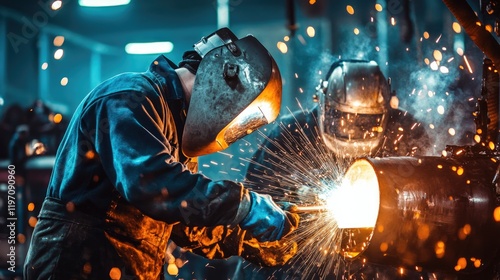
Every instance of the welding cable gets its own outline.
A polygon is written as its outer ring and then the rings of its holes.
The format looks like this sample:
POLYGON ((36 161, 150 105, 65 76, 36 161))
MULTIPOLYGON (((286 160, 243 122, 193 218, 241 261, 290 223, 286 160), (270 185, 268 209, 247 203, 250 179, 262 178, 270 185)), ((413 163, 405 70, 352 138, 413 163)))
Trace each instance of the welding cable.
POLYGON ((496 69, 500 69, 500 65, 497 67, 495 67, 490 59, 486 58, 483 61, 483 69, 482 94, 487 100, 487 109, 489 122, 487 124, 488 133, 488 137, 498 145, 499 137, 498 132, 500 127, 499 123, 500 97, 499 95, 500 91, 500 76, 496 69))

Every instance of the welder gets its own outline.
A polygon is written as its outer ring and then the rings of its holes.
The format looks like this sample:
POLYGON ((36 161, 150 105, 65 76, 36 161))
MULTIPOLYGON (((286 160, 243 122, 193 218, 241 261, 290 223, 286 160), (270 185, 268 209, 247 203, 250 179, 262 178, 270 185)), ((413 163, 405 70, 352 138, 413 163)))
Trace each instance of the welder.
MULTIPOLYGON (((279 245, 278 241, 298 227, 298 216, 283 210, 268 196, 258 194, 233 181, 214 181, 195 171, 197 165, 195 157, 222 150, 251 131, 274 120, 279 112, 282 87, 280 73, 274 60, 263 45, 252 34, 239 39, 226 27, 205 37, 194 45, 194 50, 186 51, 178 66, 161 54, 144 73, 122 73, 101 83, 87 95, 77 108, 59 147, 47 193, 34 230, 24 269, 26 279, 162 279, 168 238, 183 244, 188 239, 178 235, 184 231, 177 231, 171 236, 172 227, 177 224, 191 227, 222 226, 230 225, 237 228, 236 234, 224 240, 225 233, 219 233, 220 241, 238 243, 243 238, 255 240, 254 246, 259 247, 259 242, 272 249, 279 245)), ((236 246, 231 253, 245 256, 249 254, 236 246)))

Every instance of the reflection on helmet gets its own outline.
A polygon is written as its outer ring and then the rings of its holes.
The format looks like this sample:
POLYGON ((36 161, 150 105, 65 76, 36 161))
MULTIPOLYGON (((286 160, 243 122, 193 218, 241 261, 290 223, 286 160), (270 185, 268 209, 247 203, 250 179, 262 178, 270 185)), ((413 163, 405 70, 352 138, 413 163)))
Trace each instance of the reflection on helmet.
POLYGON ((182 147, 184 154, 189 157, 196 157, 225 149, 234 142, 258 128, 275 120, 280 110, 282 85, 281 76, 276 63, 264 46, 254 37, 249 35, 239 40, 228 28, 223 28, 204 38, 194 46, 203 58, 199 66, 192 94, 183 134, 182 147))
POLYGON ((346 141, 361 140, 378 138, 381 133, 382 135, 383 129, 381 123, 383 116, 382 114, 357 114, 342 112, 338 110, 334 110, 333 112, 328 112, 324 117, 329 120, 325 122, 325 129, 328 133, 336 136, 336 137, 346 141))
POLYGON ((320 132, 325 143, 336 154, 355 157, 365 155, 374 154, 382 141, 387 123, 387 112, 389 107, 390 93, 388 83, 377 65, 374 61, 354 60, 342 60, 333 64, 327 76, 327 81, 320 86, 321 113, 320 122, 320 132))

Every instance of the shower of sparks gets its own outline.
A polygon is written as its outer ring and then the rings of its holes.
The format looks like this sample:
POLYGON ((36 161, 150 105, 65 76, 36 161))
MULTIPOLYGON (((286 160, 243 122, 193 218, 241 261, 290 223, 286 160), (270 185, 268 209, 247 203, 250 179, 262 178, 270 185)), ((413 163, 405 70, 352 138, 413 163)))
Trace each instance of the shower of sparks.
MULTIPOLYGON (((355 272, 349 270, 349 262, 345 262, 341 255, 349 252, 341 252, 341 240, 348 232, 338 227, 335 213, 347 214, 352 212, 344 211, 348 201, 342 201, 343 208, 339 209, 340 205, 332 206, 332 201, 338 202, 344 192, 340 191, 342 182, 342 177, 351 160, 342 157, 334 159, 331 153, 321 140, 317 126, 312 127, 299 123, 296 116, 289 110, 295 119, 295 130, 283 123, 278 123, 281 133, 279 141, 268 137, 266 133, 258 130, 259 138, 266 140, 270 145, 266 147, 261 144, 257 148, 263 149, 271 158, 266 162, 257 162, 248 158, 239 158, 256 166, 264 172, 254 172, 247 174, 257 178, 243 183, 247 186, 256 189, 262 189, 263 185, 260 181, 270 183, 265 185, 263 192, 272 196, 277 201, 287 201, 302 206, 324 206, 329 210, 300 214, 301 218, 299 228, 291 235, 290 239, 298 244, 298 253, 289 263, 293 271, 308 279, 314 276, 325 277, 329 275, 348 275, 355 272)), ((298 114, 311 114, 301 107, 302 112, 298 114)), ((353 196, 359 199, 359 191, 353 196)), ((343 197, 353 197, 352 192, 350 196, 346 195, 343 197)), ((357 199, 351 203, 358 203, 357 199)), ((287 274, 292 271, 283 271, 287 274)))
POLYGON ((463 56, 466 63, 468 69, 470 73, 473 73, 471 65, 470 65, 466 55, 463 56))
POLYGON ((436 43, 440 43, 439 42, 442 36, 442 34, 436 39, 436 43))
MULTIPOLYGON (((268 162, 271 167, 265 167, 273 170, 275 175, 268 177, 262 174, 253 174, 267 181, 280 181, 280 186, 271 186, 265 191, 274 196, 280 195, 285 190, 286 200, 301 205, 323 205, 327 202, 319 198, 337 188, 339 180, 347 164, 334 161, 325 147, 311 142, 303 130, 290 131, 280 123, 281 130, 283 130, 281 142, 267 138, 264 133, 259 134, 272 144, 280 152, 276 153, 268 149, 265 151, 276 158, 280 158, 283 162, 268 162), (294 137, 292 133, 298 133, 299 137, 294 137), (321 167, 319 169, 313 168, 313 166, 321 167), (286 176, 280 174, 290 174, 286 176)), ((300 227, 291 238, 299 244, 297 256, 290 261, 295 271, 299 271, 302 275, 311 276, 315 274, 321 277, 326 275, 332 271, 339 260, 338 249, 339 249, 342 232, 333 218, 331 213, 327 211, 301 215, 300 227)), ((259 163, 249 161, 255 165, 259 163)))

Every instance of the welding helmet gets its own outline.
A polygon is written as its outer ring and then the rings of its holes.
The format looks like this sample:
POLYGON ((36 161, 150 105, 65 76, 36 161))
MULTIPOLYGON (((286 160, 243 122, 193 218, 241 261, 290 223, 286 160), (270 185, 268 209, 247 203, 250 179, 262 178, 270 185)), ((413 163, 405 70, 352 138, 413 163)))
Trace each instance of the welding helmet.
POLYGON ((189 157, 195 157, 223 150, 236 141, 258 128, 275 120, 280 110, 282 86, 281 76, 275 61, 264 46, 257 39, 251 35, 239 39, 227 28, 222 28, 202 39, 194 45, 194 49, 202 58, 197 71, 182 137, 182 145, 183 153, 189 157))
POLYGON ((328 72, 325 81, 321 81, 318 87, 320 102, 320 116, 319 121, 320 133, 326 146, 336 154, 351 157, 365 156, 374 154, 382 143, 388 120, 389 101, 391 97, 389 85, 387 81, 376 62, 361 60, 341 60, 334 63, 328 72))

